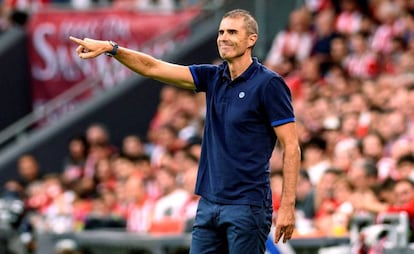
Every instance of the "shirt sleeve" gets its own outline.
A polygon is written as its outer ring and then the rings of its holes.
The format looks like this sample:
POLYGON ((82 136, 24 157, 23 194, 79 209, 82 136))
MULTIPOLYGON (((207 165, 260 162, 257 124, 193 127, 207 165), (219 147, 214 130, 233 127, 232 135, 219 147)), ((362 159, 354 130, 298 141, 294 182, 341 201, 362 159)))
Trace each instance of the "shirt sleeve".
POLYGON ((208 90, 209 82, 207 81, 211 81, 213 76, 214 76, 217 71, 217 66, 213 65, 203 64, 205 65, 193 65, 189 66, 190 71, 192 75, 196 89, 194 90, 197 92, 205 92, 208 90))
POLYGON ((280 77, 275 77, 270 80, 267 85, 263 92, 263 102, 265 111, 267 115, 268 120, 271 124, 274 127, 295 121, 295 118, 290 91, 284 80, 280 77))

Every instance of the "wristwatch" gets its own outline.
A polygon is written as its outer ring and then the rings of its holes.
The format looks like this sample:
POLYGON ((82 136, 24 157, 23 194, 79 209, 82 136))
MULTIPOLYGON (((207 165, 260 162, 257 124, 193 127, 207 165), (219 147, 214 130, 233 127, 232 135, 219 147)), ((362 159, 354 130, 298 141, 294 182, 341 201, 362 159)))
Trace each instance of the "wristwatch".
POLYGON ((112 46, 112 50, 110 51, 105 52, 106 55, 112 57, 116 55, 118 50, 118 46, 119 47, 117 43, 113 41, 108 41, 111 46, 112 46))

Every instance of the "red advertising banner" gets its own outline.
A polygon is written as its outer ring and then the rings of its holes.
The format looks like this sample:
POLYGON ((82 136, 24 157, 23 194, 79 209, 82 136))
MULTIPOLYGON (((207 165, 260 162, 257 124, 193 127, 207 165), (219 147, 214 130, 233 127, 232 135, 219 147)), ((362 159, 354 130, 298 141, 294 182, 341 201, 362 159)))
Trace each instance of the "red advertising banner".
POLYGON ((160 56, 167 51, 172 49, 173 45, 188 36, 188 23, 200 13, 196 10, 187 10, 174 13, 149 13, 125 10, 101 9, 87 11, 46 9, 33 15, 29 21, 28 28, 30 38, 29 43, 29 54, 32 79, 33 100, 34 108, 38 108, 48 101, 82 81, 92 77, 98 77, 101 88, 111 87, 133 73, 111 58, 103 55, 91 60, 83 60, 78 57, 75 51, 76 45, 68 39, 71 35, 80 38, 88 38, 117 41, 119 45, 149 53, 155 56, 160 56), (164 41, 159 41, 155 44, 145 44, 149 41, 164 33, 174 31, 179 28, 183 28, 164 41))

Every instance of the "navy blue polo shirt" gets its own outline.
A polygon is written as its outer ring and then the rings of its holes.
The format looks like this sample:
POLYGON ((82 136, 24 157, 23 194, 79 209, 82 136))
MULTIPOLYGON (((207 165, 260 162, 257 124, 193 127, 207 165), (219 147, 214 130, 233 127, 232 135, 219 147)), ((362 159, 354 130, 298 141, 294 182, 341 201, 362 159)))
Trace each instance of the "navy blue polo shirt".
POLYGON ((232 81, 230 75, 227 63, 225 62, 218 66, 214 65, 193 65, 189 67, 196 87, 196 92, 206 92, 206 114, 201 155, 195 193, 213 202, 224 204, 271 205, 271 193, 269 179, 269 161, 277 139, 272 127, 295 121, 290 92, 286 84, 280 76, 269 70, 253 58, 253 62, 244 73, 232 81))

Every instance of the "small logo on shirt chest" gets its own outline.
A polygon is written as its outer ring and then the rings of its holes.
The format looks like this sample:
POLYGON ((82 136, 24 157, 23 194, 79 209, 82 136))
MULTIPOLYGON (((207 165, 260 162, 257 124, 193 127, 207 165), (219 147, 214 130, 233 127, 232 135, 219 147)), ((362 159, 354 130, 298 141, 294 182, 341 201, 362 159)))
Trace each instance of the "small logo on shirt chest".
POLYGON ((238 96, 240 99, 244 98, 246 94, 244 93, 246 92, 239 92, 238 96))

